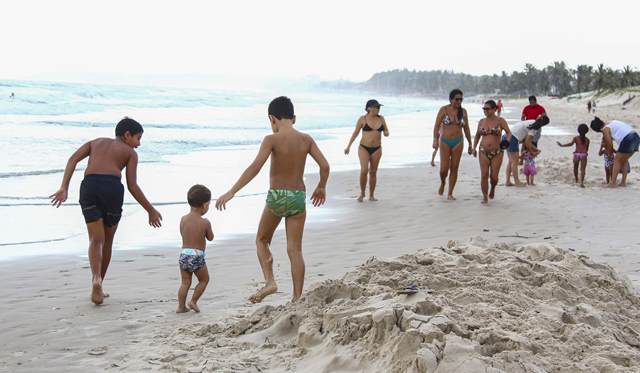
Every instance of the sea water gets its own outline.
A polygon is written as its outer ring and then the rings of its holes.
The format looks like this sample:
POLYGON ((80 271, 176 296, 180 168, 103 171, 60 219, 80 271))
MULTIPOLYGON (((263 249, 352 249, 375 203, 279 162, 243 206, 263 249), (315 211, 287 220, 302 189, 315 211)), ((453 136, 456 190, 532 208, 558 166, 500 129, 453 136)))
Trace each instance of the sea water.
MULTIPOLYGON (((312 135, 331 164, 333 171, 358 170, 357 139, 347 157, 343 152, 368 99, 375 98, 384 104, 381 112, 385 117, 392 136, 383 140, 383 155, 381 167, 398 167, 409 163, 426 162, 431 156, 433 121, 438 108, 447 102, 417 97, 389 97, 353 92, 311 91, 240 91, 223 88, 207 89, 0 80, 0 150, 0 259, 38 254, 86 253, 86 229, 78 203, 78 190, 86 160, 79 164, 71 182, 68 201, 58 210, 50 206, 48 196, 58 189, 66 162, 73 151, 85 142, 98 137, 113 137, 115 124, 126 115, 142 123, 145 130, 139 149, 138 182, 149 199, 163 215, 163 229, 154 229, 148 226, 145 211, 126 192, 123 218, 116 237, 115 249, 129 249, 179 246, 180 239, 177 229, 180 216, 187 212, 186 191, 195 183, 205 184, 212 190, 214 197, 226 191, 254 158, 261 140, 272 132, 267 117, 267 105, 272 98, 281 94, 289 96, 294 102, 297 117, 296 128, 312 135)), ((228 213, 210 212, 218 239, 255 231, 268 186, 267 164, 264 171, 229 203, 228 213)), ((331 188, 329 184, 329 200, 326 206, 309 213, 309 224, 324 219, 332 219, 331 188)), ((472 122, 481 114, 479 104, 468 104, 472 122)), ((307 172, 317 172, 314 162, 309 158, 307 172)), ((354 171, 354 186, 358 177, 354 171)), ((314 186, 306 185, 310 193, 314 186)))

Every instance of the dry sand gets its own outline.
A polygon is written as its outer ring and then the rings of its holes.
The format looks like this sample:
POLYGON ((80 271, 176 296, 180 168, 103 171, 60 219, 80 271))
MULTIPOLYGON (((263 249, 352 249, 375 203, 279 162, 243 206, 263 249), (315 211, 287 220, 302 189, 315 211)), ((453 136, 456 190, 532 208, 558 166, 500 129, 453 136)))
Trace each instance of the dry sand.
MULTIPOLYGON (((448 243, 447 247, 438 247, 388 260, 372 258, 340 279, 324 281, 308 292, 300 303, 260 307, 252 314, 225 323, 188 325, 160 336, 158 361, 165 368, 173 370, 242 371, 361 372, 602 372, 640 371, 640 300, 633 289, 609 267, 550 245, 489 245, 481 239, 467 244, 448 243), (411 284, 417 285, 419 292, 412 295, 398 295, 396 289, 411 284)), ((140 361, 129 368, 141 371, 149 362, 140 361)))
MULTIPOLYGON (((379 170, 379 202, 356 204, 357 172, 334 173, 329 186, 332 219, 308 226, 304 243, 307 277, 305 300, 297 305, 286 304, 292 290, 283 232, 278 231, 273 243, 276 277, 281 290, 262 305, 250 305, 245 300, 262 280, 251 235, 210 245, 207 260, 213 280, 199 304, 203 313, 174 314, 179 277, 176 262, 178 248, 115 252, 105 288, 111 295, 100 308, 89 304, 89 272, 86 259, 69 256, 29 258, 0 263, 0 340, 0 372, 173 371, 391 371, 486 372, 627 372, 640 371, 639 301, 625 278, 640 287, 639 187, 636 158, 627 189, 602 188, 601 159, 590 156, 587 189, 572 185, 571 150, 555 146, 556 137, 542 137, 541 174, 535 187, 511 188, 498 187, 496 199, 486 206, 480 204, 479 170, 476 159, 465 155, 456 192, 459 201, 449 202, 434 194, 438 184, 437 169, 422 165, 379 170), (395 295, 395 290, 410 283, 418 283, 421 293, 408 297, 395 295)), ((541 99, 555 125, 572 129, 589 118, 582 106, 541 99)), ((623 116, 638 114, 617 109, 623 116)), ((633 118, 614 117, 636 123, 633 118)), ((600 141, 590 133, 593 144, 600 141)))

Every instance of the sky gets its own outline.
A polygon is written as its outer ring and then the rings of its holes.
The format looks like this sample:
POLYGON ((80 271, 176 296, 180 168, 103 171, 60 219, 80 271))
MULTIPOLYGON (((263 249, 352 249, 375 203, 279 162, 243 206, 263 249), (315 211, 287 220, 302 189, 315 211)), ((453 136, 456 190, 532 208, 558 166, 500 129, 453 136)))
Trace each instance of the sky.
POLYGON ((626 64, 640 69, 640 41, 637 17, 640 5, 637 1, 610 0, 606 1, 543 0, 443 1, 306 1, 302 0, 232 1, 59 0, 53 1, 14 0, 4 1, 0 29, 1 40, 0 79, 44 77, 51 79, 76 76, 109 77, 124 81, 137 76, 164 76, 176 78, 195 76, 225 76, 239 79, 264 78, 295 78, 365 80, 376 72, 399 68, 423 70, 444 69, 475 74, 495 73, 522 69, 527 62, 540 66, 562 59, 570 65, 603 63, 618 69, 626 64))

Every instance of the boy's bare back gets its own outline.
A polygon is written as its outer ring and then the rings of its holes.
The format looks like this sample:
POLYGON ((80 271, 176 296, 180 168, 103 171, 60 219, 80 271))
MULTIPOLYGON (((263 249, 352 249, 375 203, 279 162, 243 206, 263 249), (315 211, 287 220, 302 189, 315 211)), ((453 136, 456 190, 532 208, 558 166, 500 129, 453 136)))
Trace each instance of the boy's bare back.
POLYGON ((114 175, 120 177, 122 169, 126 167, 132 155, 136 154, 134 150, 124 142, 108 138, 99 138, 89 142, 89 158, 87 167, 85 171, 85 175, 98 174, 103 174, 114 175))
POLYGON ((269 142, 271 146, 270 187, 274 189, 305 190, 305 186, 303 180, 305 165, 307 157, 317 146, 311 136, 300 132, 294 129, 291 129, 267 136, 265 140, 269 142))
POLYGON ((213 240, 213 234, 211 224, 209 220, 200 216, 200 215, 194 213, 190 213, 182 217, 180 224, 180 231, 182 238, 182 248, 187 248, 205 250, 206 246, 206 239, 213 240))

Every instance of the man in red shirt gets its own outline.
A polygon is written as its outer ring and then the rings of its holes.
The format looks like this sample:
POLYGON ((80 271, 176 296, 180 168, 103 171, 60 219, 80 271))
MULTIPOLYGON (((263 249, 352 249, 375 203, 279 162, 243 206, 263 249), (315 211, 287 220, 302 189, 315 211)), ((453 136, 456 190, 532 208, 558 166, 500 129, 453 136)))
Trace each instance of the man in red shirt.
MULTIPOLYGON (((521 120, 535 120, 539 119, 544 116, 547 116, 545 109, 537 103, 537 98, 534 96, 529 96, 529 105, 525 106, 522 112, 521 120)), ((541 129, 536 129, 534 137, 533 142, 536 147, 541 135, 541 129)))

